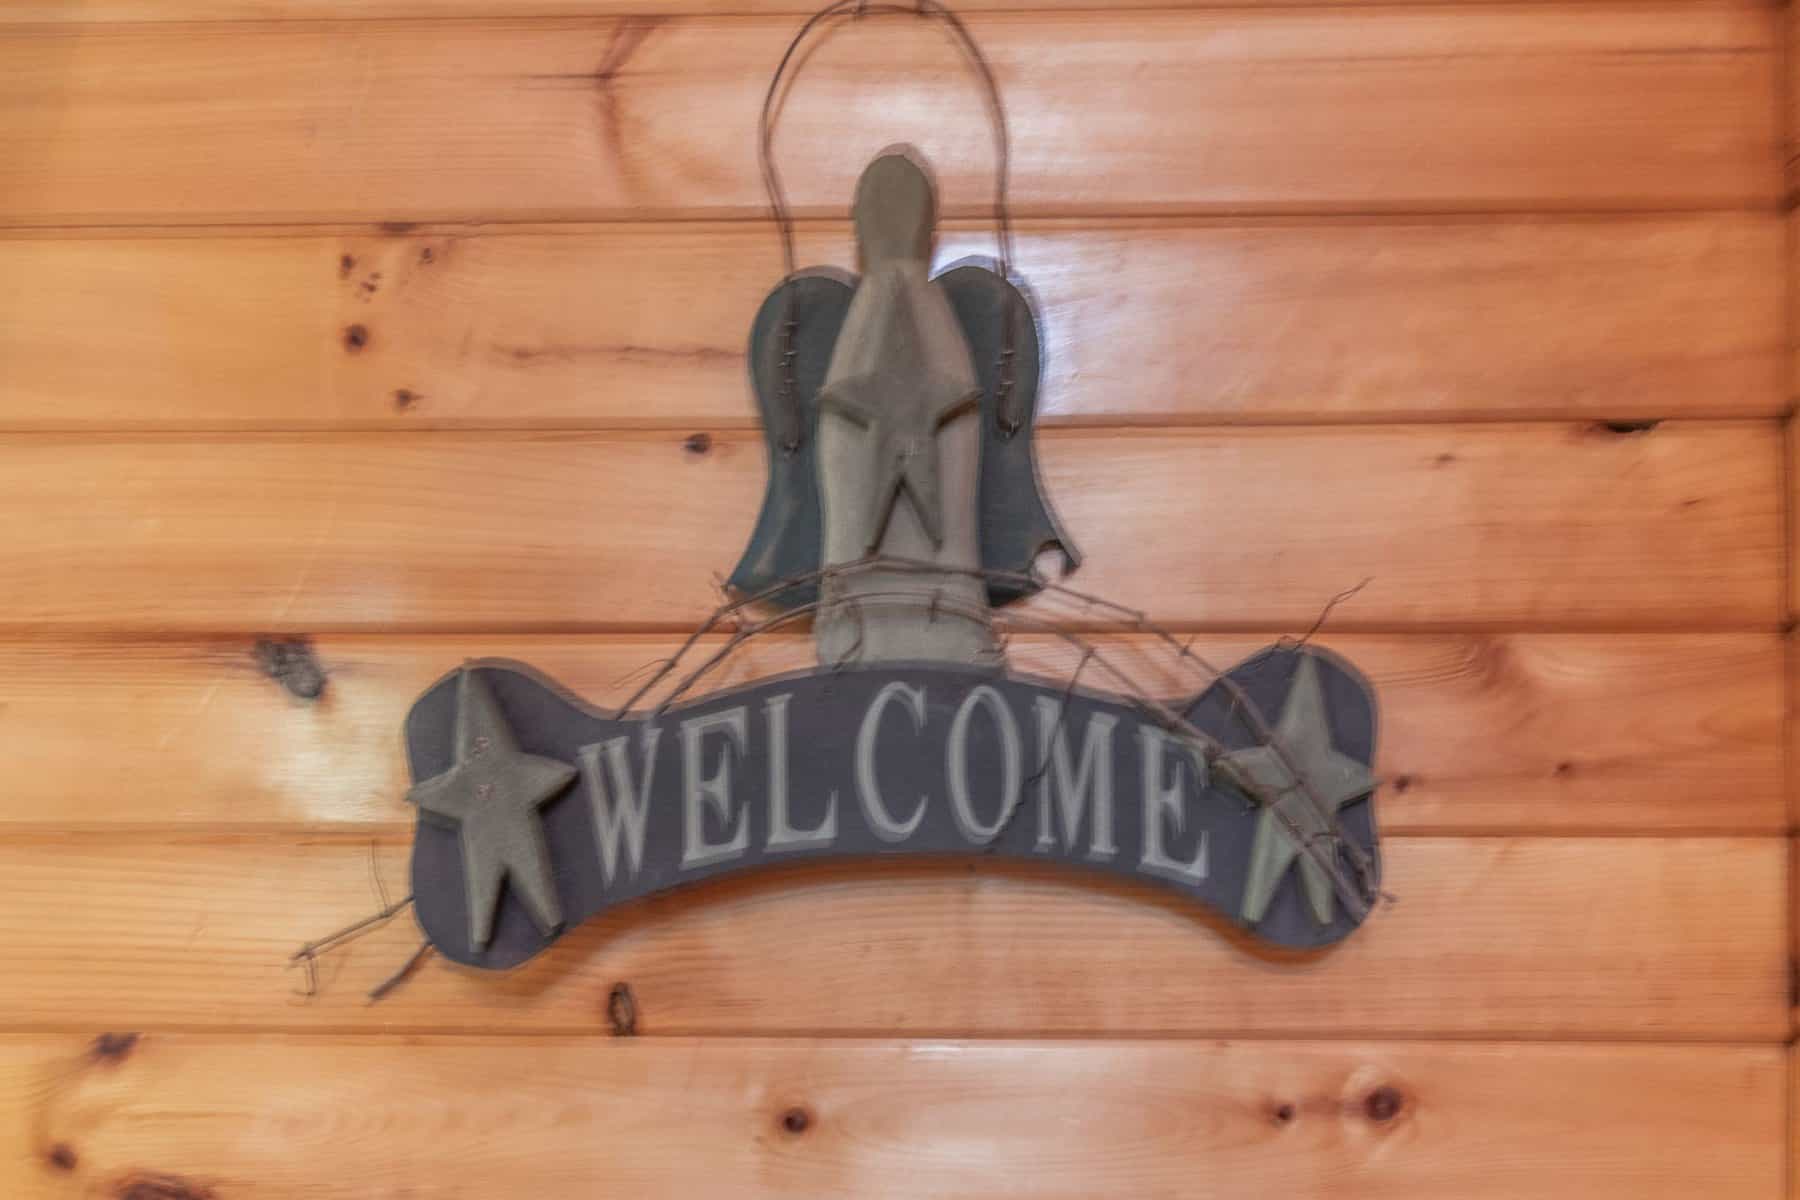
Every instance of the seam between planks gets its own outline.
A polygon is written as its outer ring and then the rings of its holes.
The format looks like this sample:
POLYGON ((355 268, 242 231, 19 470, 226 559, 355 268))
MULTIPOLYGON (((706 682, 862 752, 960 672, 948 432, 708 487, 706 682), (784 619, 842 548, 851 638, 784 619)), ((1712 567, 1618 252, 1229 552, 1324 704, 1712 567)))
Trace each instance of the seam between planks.
POLYGON ((1777 1050, 1787 1044, 1778 1038, 1679 1036, 1660 1034, 1652 1037, 1534 1034, 1503 1030, 1491 1033, 1372 1032, 1352 1030, 1295 1031, 1222 1027, 1218 1031, 1167 1030, 1027 1030, 999 1034, 945 1030, 888 1034, 869 1030, 798 1029, 778 1032, 725 1028, 704 1031, 639 1032, 622 1038, 612 1033, 597 1005, 594 1027, 513 1029, 507 1027, 385 1024, 373 1029, 367 1025, 183 1024, 139 1024, 0 1022, 0 1042, 94 1035, 101 1031, 225 1041, 276 1038, 313 1042, 332 1040, 374 1042, 403 1037, 410 1041, 456 1044, 460 1042, 553 1043, 595 1040, 630 1042, 824 1042, 874 1045, 929 1044, 953 1041, 990 1046, 1049 1044, 1211 1044, 1223 1041, 1271 1044, 1336 1046, 1357 1041, 1386 1047, 1464 1045, 1632 1048, 1777 1050))

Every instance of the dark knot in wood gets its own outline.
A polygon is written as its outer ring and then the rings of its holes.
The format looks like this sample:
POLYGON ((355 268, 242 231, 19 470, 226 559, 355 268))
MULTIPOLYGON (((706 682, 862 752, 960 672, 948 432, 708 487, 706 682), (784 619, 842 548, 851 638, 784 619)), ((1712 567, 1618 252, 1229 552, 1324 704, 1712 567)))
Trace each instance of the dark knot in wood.
POLYGON ((217 1194, 210 1188, 173 1174, 137 1172, 123 1177, 114 1186, 113 1191, 117 1200, 215 1200, 217 1194))
POLYGON ((1364 1103, 1365 1111, 1370 1120, 1381 1123, 1392 1121, 1400 1114, 1404 1106, 1404 1097, 1399 1090, 1390 1085, 1382 1085, 1370 1092, 1364 1103))
POLYGON ((90 1055, 97 1061, 114 1062, 121 1061, 130 1054, 140 1040, 140 1034, 133 1032, 109 1032, 98 1035, 90 1045, 90 1055))
POLYGON ((258 638, 254 648, 254 656, 261 670, 295 697, 306 700, 317 700, 326 688, 326 675, 315 654, 309 638, 294 638, 258 638))
POLYGON ((621 981, 613 985, 608 995, 606 1012, 612 1035, 618 1037, 631 1037, 637 1034, 638 1013, 634 995, 629 983, 621 981))
POLYGON ((785 1132, 792 1135, 799 1135, 805 1133, 810 1127, 812 1120, 811 1115, 806 1108, 799 1106, 793 1106, 784 1111, 780 1118, 780 1125, 785 1132))

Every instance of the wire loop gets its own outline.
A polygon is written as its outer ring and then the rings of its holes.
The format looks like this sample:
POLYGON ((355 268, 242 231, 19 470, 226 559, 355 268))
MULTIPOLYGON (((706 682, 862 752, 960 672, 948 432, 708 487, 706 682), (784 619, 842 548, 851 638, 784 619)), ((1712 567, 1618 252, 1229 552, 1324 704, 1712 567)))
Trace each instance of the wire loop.
MULTIPOLYGON (((781 238, 784 272, 782 283, 785 311, 781 326, 779 383, 780 445, 789 454, 801 448, 806 431, 794 374, 799 326, 795 283, 798 272, 793 219, 773 154, 774 114, 781 89, 801 47, 812 34, 846 18, 855 22, 872 15, 901 15, 939 22, 952 36, 980 78, 987 102, 995 140, 996 157, 993 208, 997 245, 997 272, 1010 284, 1011 224, 1007 198, 1010 168, 1010 143, 1004 107, 992 68, 963 21, 940 0, 915 0, 911 4, 862 0, 838 0, 809 17, 788 43, 768 86, 759 121, 758 155, 769 206, 781 238)), ((1024 415, 1016 411, 1013 373, 1015 302, 1010 286, 1002 307, 1000 349, 995 391, 995 421, 1002 436, 1011 437, 1024 424, 1024 415)))

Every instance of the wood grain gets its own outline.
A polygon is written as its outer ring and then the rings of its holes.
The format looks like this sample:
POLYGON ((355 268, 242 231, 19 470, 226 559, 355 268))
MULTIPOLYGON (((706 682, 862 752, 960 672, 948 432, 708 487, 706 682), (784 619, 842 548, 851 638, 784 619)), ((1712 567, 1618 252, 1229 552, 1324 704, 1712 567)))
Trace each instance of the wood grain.
MULTIPOLYGON (((1782 223, 1775 215, 1712 215, 1599 219, 1232 221, 1027 225, 1015 239, 1015 265, 1036 295, 1047 364, 1041 413, 1048 421, 1141 424, 1434 418, 1779 416, 1788 394, 1782 223)), ((759 224, 647 225, 527 233, 286 231, 288 235, 0 239, 1 428, 318 428, 502 426, 749 427, 755 419, 743 354, 752 316, 781 270, 773 231, 759 224), (365 335, 353 353, 345 332, 354 325, 365 335)), ((803 238, 801 260, 852 267, 849 229, 836 225, 803 238)), ((964 226, 941 239, 940 264, 993 250, 990 234, 964 226)))
MULTIPOLYGON (((686 629, 708 612, 748 536, 763 485, 765 450, 756 435, 719 436, 698 453, 675 435, 370 434, 337 436, 15 436, 0 440, 0 592, 0 627, 178 631, 686 629)), ((1069 433, 1042 439, 1048 492, 1086 556, 1080 585, 1179 626, 1306 630, 1332 596, 1366 578, 1370 585, 1333 613, 1334 628, 1530 625, 1629 627, 1774 628, 1781 610, 1781 431, 1771 423, 1665 424, 1641 434, 1589 426, 1499 425, 1069 433)), ((1093 622, 1093 611, 1033 601, 1027 616, 1093 622)))
MULTIPOLYGON (((1504 7, 1260 10, 983 16, 972 23, 1002 82, 1014 141, 1014 198, 1021 213, 1771 208, 1783 192, 1775 156, 1777 16, 1768 10, 1684 4, 1654 7, 1504 7)), ((760 216, 764 203, 753 152, 761 91, 795 24, 789 17, 559 22, 376 22, 6 28, 0 36, 0 221, 18 224, 227 221, 592 219, 613 216, 760 216)), ((951 210, 983 211, 992 154, 978 91, 940 31, 896 23, 829 39, 783 107, 777 150, 800 211, 842 215, 858 170, 879 147, 910 139, 935 163, 951 210)))
MULTIPOLYGON (((417 948, 419 934, 408 915, 321 961, 316 998, 286 960, 300 946, 377 909, 370 845, 358 840, 75 838, 64 836, 0 841, 0 874, 9 889, 0 924, 10 968, 0 975, 0 1027, 12 1029, 310 1029, 394 1033, 419 1030, 592 1032, 604 1028, 605 995, 616 980, 631 982, 646 1034, 793 1033, 1026 1036, 1034 1033, 1780 1040, 1788 1036, 1786 839, 1393 839, 1384 846, 1384 888, 1396 898, 1333 953, 1276 958, 1231 938, 1189 906, 1153 891, 988 864, 899 865, 874 862, 772 872, 628 906, 577 930, 533 963, 509 973, 482 973, 434 962, 374 1007, 364 997, 417 948)), ((380 842, 375 863, 392 896, 404 892, 406 845, 380 842)))
POLYGON ((1800 1116, 1796 1116, 1795 1097, 1800 1094, 1800 1051, 1791 1046, 1788 1052, 1790 1065, 1789 1102, 1789 1143, 1788 1188, 1786 1194, 1791 1198, 1800 1187, 1800 1116))
MULTIPOLYGON (((1042 302, 1049 363, 1048 488, 1089 561, 1075 581, 1203 634, 1199 649, 1229 661, 1368 575, 1327 639, 1371 671, 1382 693, 1386 905, 1345 946, 1318 956, 1271 955, 1157 894, 992 864, 841 864, 740 879, 613 913, 515 974, 485 976, 434 961, 379 1006, 364 1000, 419 944, 407 915, 321 961, 314 996, 290 952, 407 888, 397 721, 413 694, 464 654, 518 654, 604 701, 705 611, 745 539, 764 476, 741 360, 747 316, 778 269, 751 154, 755 100, 794 22, 795 0, 670 0, 648 18, 605 0, 9 0, 0 19, 0 763, 0 1196, 160 1198, 410 1195, 887 1195, 1771 1198, 1791 1180, 1793 869, 1783 750, 1795 554, 1787 292, 1782 47, 1792 16, 1747 3, 1193 6, 1119 14, 1102 0, 1051 0, 974 21, 1002 76, 1015 133, 1020 267, 1042 302), (327 689, 307 702, 261 673, 251 643, 259 632, 313 634, 327 689), (601 1037, 614 982, 632 984, 646 1038, 601 1037)), ((941 40, 902 23, 833 38, 787 101, 779 147, 813 260, 844 261, 843 210, 869 153, 911 139, 937 164, 955 225, 942 257, 981 252, 990 154, 976 93, 941 40)), ((799 664, 805 642, 759 643, 721 683, 799 664)), ((1155 679, 1170 671, 1141 641, 1109 635, 1108 650, 1155 679)), ((1022 636, 1021 666, 1066 670, 1068 649, 1022 636)), ((1094 613, 1039 603, 1028 614, 1092 627, 1094 613)))
MULTIPOLYGON (((464 657, 507 656, 531 662, 598 704, 618 705, 639 685, 647 666, 676 650, 673 638, 325 637, 311 647, 328 683, 315 702, 298 699, 266 674, 249 639, 0 643, 0 758, 10 769, 0 800, 0 830, 171 830, 403 834, 412 823, 399 730, 412 699, 464 657)), ((1783 772, 1781 641, 1774 635, 1500 635, 1323 638, 1372 677, 1381 702, 1379 820, 1384 833, 1781 833, 1788 827, 1783 772)), ((1189 695, 1198 677, 1142 638, 1104 637, 1104 653, 1156 695, 1189 695)), ((714 679, 724 687, 813 664, 811 640, 784 636, 749 643, 714 679)), ((1008 649, 1013 668, 1065 680, 1078 663, 1076 650, 1047 637, 1020 637, 1008 649)), ((1265 644, 1264 638, 1199 638, 1193 650, 1224 667, 1265 644)))
MULTIPOLYGON (((642 0, 6 0, 0 7, 0 23, 24 24, 352 19, 441 18, 639 16, 652 7, 659 16, 767 14, 810 15, 824 6, 811 0, 657 0, 653 7, 642 0)), ((1068 10, 1087 11, 1301 6, 1294 0, 959 0, 957 12, 1068 10)), ((1307 6, 1373 7, 1373 0, 1306 0, 1307 6)), ((1506 3, 1510 0, 1432 0, 1441 4, 1506 3)), ((1584 0, 1588 5, 1611 2, 1641 4, 1642 0, 1584 0)), ((1724 0, 1749 6, 1762 4, 1764 0, 1724 0)))
POLYGON ((750 1197, 967 1195, 1069 1198, 1119 1194, 1238 1198, 1253 1179, 1259 1194, 1329 1195, 1350 1200, 1435 1195, 1481 1200, 1629 1197, 1769 1200, 1781 1185, 1784 1065, 1778 1048, 1176 1042, 1172 1043, 458 1039, 420 1041, 152 1036, 109 1058, 72 1038, 0 1041, 0 1126, 28 1152, 0 1160, 0 1182, 16 1200, 126 1193, 132 1181, 158 1179, 233 1198, 495 1195, 685 1197, 729 1192, 750 1197))

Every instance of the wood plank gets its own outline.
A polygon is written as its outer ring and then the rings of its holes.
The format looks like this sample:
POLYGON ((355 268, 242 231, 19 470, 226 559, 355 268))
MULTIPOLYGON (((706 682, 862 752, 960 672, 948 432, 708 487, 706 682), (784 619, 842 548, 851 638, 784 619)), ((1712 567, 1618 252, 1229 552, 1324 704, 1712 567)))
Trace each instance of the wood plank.
MULTIPOLYGON (((1023 214, 1249 211, 1769 208, 1782 193, 1775 143, 1776 15, 1768 10, 1682 4, 1642 8, 1501 7, 1274 10, 990 15, 971 22, 1004 87, 1014 144, 1014 200, 1023 214)), ((593 219, 611 216, 760 215, 765 204, 753 153, 760 95, 795 23, 788 17, 557 22, 377 22, 8 28, 0 37, 0 221, 23 224, 227 221, 593 219)), ((985 212, 991 149, 979 92, 940 31, 898 21, 873 34, 834 37, 818 50, 783 110, 777 148, 798 210, 840 216, 868 156, 897 140, 914 140, 937 167, 951 210, 985 212)))
MULTIPOLYGON (((765 453, 759 436, 717 436, 699 453, 673 435, 367 434, 334 436, 16 436, 0 440, 1 626, 170 631, 498 629, 548 631, 689 628, 716 604, 715 585, 742 552, 763 485, 765 453)), ((1048 491, 1086 557, 1081 586, 1184 627, 1308 629, 1330 597, 1367 577, 1369 586, 1333 614, 1334 629, 1519 625, 1774 628, 1781 610, 1781 436, 1773 423, 1665 424, 1641 434, 1590 426, 1480 425, 1065 433, 1041 439, 1048 491)), ((1026 619, 1098 620, 1093 611, 1034 600, 1026 619)))
MULTIPOLYGON (((650 9, 663 16, 771 14, 810 15, 824 6, 811 0, 656 0, 652 5, 644 0, 7 0, 0 8, 0 23, 20 24, 352 19, 640 16, 650 9)), ((958 0, 957 12, 1124 9, 1128 11, 1230 7, 1294 7, 1297 0, 958 0)), ((1370 6, 1373 0, 1305 0, 1309 6, 1370 6)), ((1513 3, 1517 0, 1433 0, 1445 4, 1513 3)), ((1751 6, 1763 5, 1766 0, 1697 0, 1701 3, 1733 2, 1751 6)))
POLYGON ((1793 1197, 1800 1189, 1800 1111, 1796 1098, 1800 1096, 1800 1049, 1789 1046, 1790 1080, 1788 1094, 1788 1113, 1790 1125, 1789 1140, 1790 1163, 1788 1169, 1788 1196, 1793 1197))
POLYGON ((1361 1198, 1440 1195, 1466 1200, 1611 1196, 1767 1200, 1781 1187, 1784 1065, 1777 1047, 1523 1046, 1398 1043, 1179 1043, 445 1039, 405 1043, 348 1038, 145 1037, 114 1058, 72 1040, 0 1041, 0 1126, 27 1152, 0 1159, 0 1181, 17 1200, 128 1192, 133 1181, 163 1179, 161 1196, 326 1197, 493 1195, 592 1196, 687 1197, 720 1193, 755 1197, 965 1195, 1053 1197, 1120 1195, 1242 1196, 1250 1179, 1259 1193, 1361 1198))
MULTIPOLYGON (((1800 303, 1795 303, 1795 288, 1800 287, 1800 10, 1791 6, 1783 13, 1782 30, 1784 41, 1785 85, 1782 95, 1782 153, 1787 201, 1787 239, 1784 260, 1789 288, 1788 321, 1789 366, 1784 382, 1787 398, 1786 489, 1789 503, 1788 598, 1790 618, 1800 617, 1800 531, 1800 427, 1793 419, 1796 401, 1800 396, 1800 303)), ((1796 825, 1800 829, 1800 789, 1795 795, 1796 825)), ((1800 1192, 1800 1174, 1796 1174, 1795 1187, 1800 1192)))
MULTIPOLYGON (((677 649, 674 638, 489 637, 325 636, 312 647, 328 683, 317 703, 299 701, 263 671, 250 639, 0 643, 0 760, 11 766, 0 800, 0 829, 234 831, 405 834, 413 821, 398 730, 411 700, 463 657, 506 656, 531 662, 598 704, 618 705, 639 685, 646 667, 677 649)), ((1783 833, 1787 827, 1783 756, 1781 641, 1769 635, 1497 635, 1321 638, 1372 676, 1382 702, 1379 819, 1384 833, 1783 833)), ((1145 639, 1101 638, 1106 655, 1158 695, 1188 695, 1197 677, 1145 639)), ((713 680, 728 687, 814 662, 810 639, 783 636, 749 643, 713 680)), ((1047 637, 1019 637, 1008 648, 1014 668, 1065 680, 1080 658, 1074 649, 1047 637)), ((1252 636, 1212 636, 1196 640, 1193 650, 1224 667, 1266 643, 1252 636)))
MULTIPOLYGON (((1715 215, 1598 219, 1236 221, 1026 226, 1015 240, 1015 264, 1038 299, 1047 366, 1043 416, 1050 421, 1195 423, 1432 418, 1776 416, 1788 401, 1782 219, 1772 215, 1715 215)), ((1 426, 18 429, 72 428, 581 426, 748 427, 755 420, 743 355, 750 320, 779 272, 775 239, 761 224, 599 226, 569 233, 359 232, 279 236, 0 239, 1 426)), ((802 260, 852 267, 848 228, 837 226, 804 237, 802 260)), ((991 236, 965 226, 941 239, 940 263, 992 250, 991 236)))
POLYGON ((519 970, 495 976, 433 962, 375 1006, 364 995, 410 956, 420 936, 407 915, 320 962, 318 996, 303 996, 304 973, 286 967, 295 948, 376 910, 375 869, 395 896, 404 888, 406 844, 349 840, 63 838, 0 842, 0 874, 9 889, 0 924, 10 968, 0 975, 0 1027, 16 1030, 215 1028, 592 1032, 604 1028, 605 997, 616 980, 632 984, 646 1034, 801 1033, 972 1036, 1067 1034, 1318 1035, 1783 1040, 1788 1034, 1786 839, 1391 839, 1384 847, 1384 888, 1396 898, 1334 952, 1279 958, 1234 939, 1190 907, 1153 891, 992 864, 853 864, 759 874, 614 910, 519 970))
MULTIPOLYGON (((1790 837, 1789 882, 1790 917, 1790 1001, 1793 1032, 1800 1035, 1800 838, 1790 837)), ((1800 1115, 1796 1115, 1795 1153, 1800 1155, 1800 1115)))

